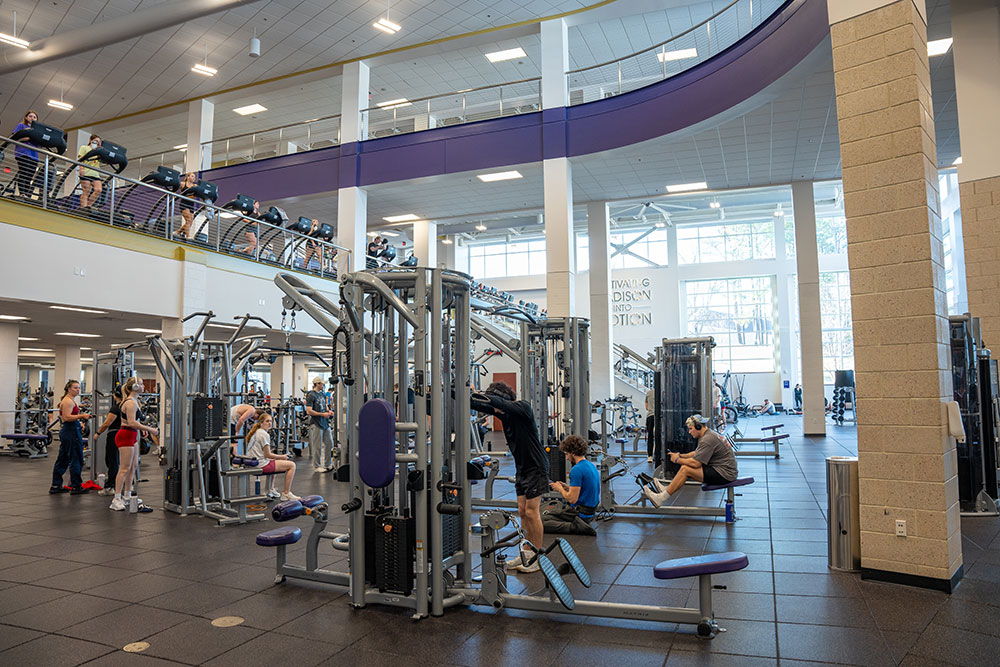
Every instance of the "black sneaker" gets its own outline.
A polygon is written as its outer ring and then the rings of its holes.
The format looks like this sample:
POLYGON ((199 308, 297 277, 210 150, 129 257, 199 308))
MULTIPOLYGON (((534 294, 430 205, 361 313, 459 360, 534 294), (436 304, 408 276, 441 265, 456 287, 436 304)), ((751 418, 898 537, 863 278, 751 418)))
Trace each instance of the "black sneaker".
POLYGON ((82 487, 75 487, 70 490, 70 495, 80 495, 89 493, 90 489, 86 489, 82 487))
POLYGON ((137 510, 138 513, 150 513, 154 511, 154 509, 150 507, 143 504, 139 504, 137 510))
POLYGON ((57 494, 69 492, 66 488, 61 486, 51 486, 48 492, 50 494, 57 494))

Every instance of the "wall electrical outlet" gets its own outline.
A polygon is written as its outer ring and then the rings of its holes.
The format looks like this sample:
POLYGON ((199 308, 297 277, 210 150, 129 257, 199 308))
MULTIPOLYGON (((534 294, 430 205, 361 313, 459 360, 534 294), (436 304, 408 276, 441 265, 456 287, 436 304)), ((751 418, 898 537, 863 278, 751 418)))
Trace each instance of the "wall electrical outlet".
POLYGON ((896 536, 906 537, 906 520, 895 520, 895 532, 896 536))

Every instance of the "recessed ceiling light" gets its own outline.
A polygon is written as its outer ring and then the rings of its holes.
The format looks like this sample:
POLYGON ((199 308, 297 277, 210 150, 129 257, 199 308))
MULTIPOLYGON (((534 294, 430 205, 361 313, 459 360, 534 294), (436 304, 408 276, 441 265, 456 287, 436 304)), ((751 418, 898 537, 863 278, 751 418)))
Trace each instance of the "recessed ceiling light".
POLYGON ((207 76, 214 76, 219 71, 216 69, 200 63, 194 65, 191 69, 191 71, 207 76))
POLYGON ((73 105, 62 100, 58 100, 50 99, 47 103, 48 106, 59 109, 68 111, 73 109, 73 105))
POLYGON ((101 337, 100 335, 87 333, 69 332, 58 332, 54 335, 71 337, 92 338, 97 338, 101 337))
POLYGON ((394 238, 399 236, 399 232, 387 231, 383 231, 379 234, 384 237, 394 238))
POLYGON ((94 314, 106 314, 106 311, 93 309, 88 309, 84 308, 53 305, 49 307, 52 309, 79 312, 94 314))
POLYGON ((446 237, 442 239, 441 243, 447 245, 451 245, 453 242, 450 237, 446 237))
POLYGON ((84 350, 89 351, 93 349, 94 348, 88 347, 80 347, 80 350, 84 350))
POLYGON ((30 319, 24 316, 4 315, 0 315, 0 320, 9 321, 22 321, 30 319))
POLYGON ((377 107, 385 109, 394 109, 409 106, 412 104, 405 98, 398 98, 398 99, 377 103, 377 107))
POLYGON ((30 348, 24 347, 26 348, 20 348, 20 351, 41 352, 53 352, 53 350, 52 349, 42 348, 30 348))
POLYGON ((952 166, 957 166, 962 164, 962 157, 960 156, 953 161, 952 166))
POLYGON ((330 349, 330 345, 315 345, 311 346, 311 349, 322 349, 327 350, 325 349, 330 349))
POLYGON ((666 187, 667 192, 670 193, 686 192, 707 189, 707 182, 694 182, 696 183, 691 183, 668 185, 666 187))
POLYGON ((260 104, 255 103, 253 104, 233 109, 234 112, 241 115, 248 115, 265 111, 269 110, 260 104))
POLYGON ((699 55, 696 48, 688 48, 679 50, 663 52, 657 52, 657 59, 661 62, 675 61, 679 60, 695 58, 699 55))
POLYGON ((187 149, 187 144, 185 143, 186 144, 182 144, 174 146, 173 147, 174 150, 178 150, 183 151, 187 149))
POLYGON ((477 178, 484 182, 492 182, 523 178, 522 174, 516 170, 510 170, 512 171, 497 172, 477 175, 477 178))
POLYGON ((141 333, 152 334, 161 334, 162 330, 157 329, 139 328, 126 328, 125 331, 141 333))
POLYGON ((404 214, 393 216, 384 217, 383 219, 387 222, 393 223, 408 222, 416 221, 422 219, 417 215, 410 213, 406 213, 408 214, 404 214))
POLYGON ((521 47, 514 48, 485 54, 485 57, 492 63, 500 62, 520 58, 527 57, 525 52, 521 47))
POLYGON ((401 26, 385 18, 380 18, 377 22, 373 24, 373 27, 388 34, 395 34, 401 30, 401 26))
POLYGON ((949 51, 953 42, 953 38, 947 38, 943 39, 928 41, 927 45, 928 47, 928 56, 931 57, 942 55, 949 51))
POLYGON ((40 339, 33 337, 18 337, 19 342, 20 341, 37 341, 40 339))

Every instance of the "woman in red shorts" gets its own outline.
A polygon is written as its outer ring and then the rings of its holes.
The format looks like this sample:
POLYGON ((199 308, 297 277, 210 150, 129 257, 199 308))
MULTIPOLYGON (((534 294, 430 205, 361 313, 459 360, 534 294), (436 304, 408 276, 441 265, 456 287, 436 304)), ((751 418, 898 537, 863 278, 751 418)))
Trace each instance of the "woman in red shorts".
MULTIPOLYGON (((141 381, 135 377, 130 377, 122 387, 123 400, 121 404, 121 426, 115 437, 115 444, 118 449, 120 464, 115 486, 115 496, 110 506, 110 510, 123 511, 127 508, 124 498, 130 498, 138 460, 138 448, 140 431, 154 436, 158 436, 158 429, 145 426, 141 422, 143 416, 139 407, 138 398, 143 389, 141 381)), ((153 510, 143 507, 144 512, 153 510)))
POLYGON ((248 434, 245 459, 255 459, 262 475, 271 475, 285 472, 284 490, 278 499, 282 501, 300 499, 295 495, 291 493, 291 486, 297 465, 290 460, 292 456, 273 453, 270 448, 271 444, 269 432, 273 422, 271 415, 263 412, 258 418, 248 434))

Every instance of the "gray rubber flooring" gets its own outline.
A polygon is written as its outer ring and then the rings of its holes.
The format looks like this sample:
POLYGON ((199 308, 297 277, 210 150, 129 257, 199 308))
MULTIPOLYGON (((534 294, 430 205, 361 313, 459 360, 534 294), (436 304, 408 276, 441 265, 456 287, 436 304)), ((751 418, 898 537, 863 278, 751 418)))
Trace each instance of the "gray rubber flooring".
MULTIPOLYGON (((721 518, 619 517, 599 524, 597 537, 574 537, 571 541, 595 580, 591 589, 573 588, 578 598, 672 606, 694 603, 694 580, 658 581, 652 577, 652 565, 667 558, 738 549, 750 555, 749 569, 715 578, 715 612, 727 631, 711 641, 697 640, 691 628, 655 623, 483 609, 453 609, 440 618, 413 621, 401 610, 378 607, 353 610, 340 589, 298 581, 273 585, 273 551, 253 544, 256 533, 275 527, 271 522, 221 528, 208 519, 155 512, 144 516, 110 512, 106 497, 46 494, 54 453, 42 461, 0 458, 0 475, 7 498, 0 522, 0 665, 295 665, 610 665, 799 665, 825 663, 872 665, 1000 665, 1000 519, 962 519, 966 577, 953 595, 862 581, 858 575, 831 572, 826 565, 825 456, 856 453, 855 428, 830 426, 828 438, 802 438, 800 417, 779 417, 791 435, 780 458, 740 458, 741 474, 757 478, 736 501, 740 521, 728 526, 721 518), (238 627, 214 628, 211 619, 236 615, 246 620, 238 627), (143 653, 124 653, 123 646, 142 640, 150 645, 143 653)), ((345 486, 312 471, 302 458, 294 491, 323 494, 335 508, 346 498, 345 486)), ((151 461, 142 466, 150 481, 139 486, 147 505, 160 506, 162 470, 151 461)), ((718 504, 722 497, 690 488, 679 495, 681 504, 718 504)), ((541 585, 541 574, 512 576, 512 590, 535 590, 541 585)), ((320 565, 345 570, 344 557, 325 544, 320 565)), ((628 477, 617 480, 618 500, 625 500, 639 488, 628 477)), ((290 561, 301 562, 304 540, 290 549, 290 561)), ((748 435, 767 422, 757 419, 744 424, 748 435)), ((649 471, 644 458, 633 458, 632 468, 649 471)), ((330 525, 334 530, 347 524, 339 515, 330 525)), ((513 490, 498 481, 497 494, 513 490)))

